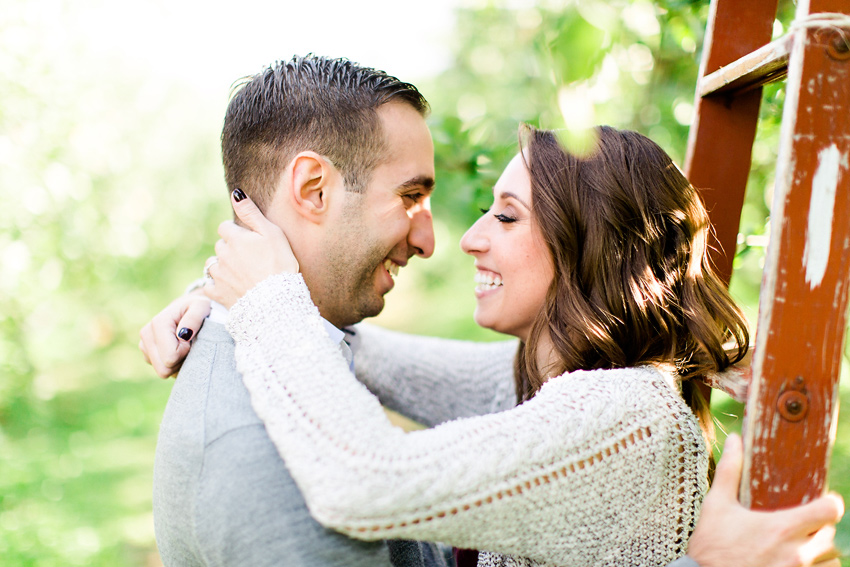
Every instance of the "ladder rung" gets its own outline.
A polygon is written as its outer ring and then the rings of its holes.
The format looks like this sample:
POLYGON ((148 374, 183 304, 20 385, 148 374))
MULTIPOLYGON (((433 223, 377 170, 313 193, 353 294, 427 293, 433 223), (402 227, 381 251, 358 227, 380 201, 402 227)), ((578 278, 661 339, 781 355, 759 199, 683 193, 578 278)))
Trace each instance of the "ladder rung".
POLYGON ((789 56, 793 43, 794 33, 784 36, 702 78, 699 83, 699 96, 704 97, 716 94, 727 93, 725 94, 744 92, 753 88, 782 79, 787 75, 787 67, 789 56))

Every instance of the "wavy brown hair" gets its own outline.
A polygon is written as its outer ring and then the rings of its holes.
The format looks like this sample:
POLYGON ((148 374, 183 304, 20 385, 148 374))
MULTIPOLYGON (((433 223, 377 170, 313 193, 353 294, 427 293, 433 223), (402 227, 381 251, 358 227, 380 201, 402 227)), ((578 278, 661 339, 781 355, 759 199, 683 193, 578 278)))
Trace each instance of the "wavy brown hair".
POLYGON ((553 258, 555 274, 542 309, 534 323, 526 343, 520 345, 516 367, 517 394, 519 403, 533 397, 547 377, 575 370, 622 368, 651 363, 673 364, 682 378, 684 398, 698 417, 710 447, 713 440, 713 425, 705 403, 691 379, 705 373, 721 371, 745 356, 749 339, 746 320, 709 264, 707 247, 710 225, 708 214, 698 193, 659 145, 637 133, 604 126, 595 128, 596 148, 583 158, 563 149, 555 133, 524 126, 520 134, 526 148, 525 161, 531 179, 532 213, 553 258), (537 355, 543 333, 548 333, 556 356, 555 368, 537 368, 537 355), (729 341, 735 342, 730 354, 723 346, 729 341))

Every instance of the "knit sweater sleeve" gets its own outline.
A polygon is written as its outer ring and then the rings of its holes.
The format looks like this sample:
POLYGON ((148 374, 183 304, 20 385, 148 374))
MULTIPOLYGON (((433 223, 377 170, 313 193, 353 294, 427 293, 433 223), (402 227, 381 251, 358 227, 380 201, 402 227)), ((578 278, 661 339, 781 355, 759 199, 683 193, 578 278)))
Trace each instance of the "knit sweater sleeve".
POLYGON ((429 430, 406 434, 389 423, 376 398, 351 375, 336 346, 328 338, 300 275, 274 275, 254 288, 232 308, 228 327, 235 340, 237 364, 257 412, 302 492, 312 515, 322 524, 359 539, 420 539, 526 557, 548 564, 591 565, 664 565, 683 554, 706 486, 706 453, 695 420, 672 385, 652 368, 578 372, 551 379, 533 399, 509 411, 448 422, 429 430))
POLYGON ((497 412, 513 407, 516 403, 513 375, 513 363, 517 347, 516 340, 482 343, 413 335, 387 330, 373 325, 361 324, 354 327, 357 346, 355 360, 357 377, 387 407, 428 426, 432 426, 454 419, 497 412))

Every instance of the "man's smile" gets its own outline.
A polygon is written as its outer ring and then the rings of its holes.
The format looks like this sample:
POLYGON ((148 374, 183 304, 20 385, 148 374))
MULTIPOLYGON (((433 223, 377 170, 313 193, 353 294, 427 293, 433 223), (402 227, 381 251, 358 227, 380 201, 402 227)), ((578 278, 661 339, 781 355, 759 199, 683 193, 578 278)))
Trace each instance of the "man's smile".
POLYGON ((391 277, 395 278, 398 274, 401 266, 398 263, 388 258, 383 261, 383 265, 384 269, 388 272, 391 277))

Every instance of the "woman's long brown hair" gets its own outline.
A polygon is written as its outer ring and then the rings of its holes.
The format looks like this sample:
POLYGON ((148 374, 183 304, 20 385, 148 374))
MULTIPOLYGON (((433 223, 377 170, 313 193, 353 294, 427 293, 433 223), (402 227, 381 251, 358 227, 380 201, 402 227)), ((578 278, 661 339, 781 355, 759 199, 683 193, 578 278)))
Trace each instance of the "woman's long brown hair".
POLYGON ((595 129, 598 144, 592 153, 581 158, 564 150, 554 133, 523 126, 526 165, 531 177, 532 213, 553 258, 555 273, 544 304, 525 343, 520 345, 516 366, 516 389, 519 403, 533 397, 548 377, 575 370, 622 368, 652 363, 673 364, 682 378, 684 398, 699 419, 710 449, 713 444, 714 430, 708 408, 691 378, 721 370, 745 357, 749 340, 746 320, 709 264, 707 250, 710 222, 699 194, 660 147, 639 133, 602 126, 595 129), (543 333, 548 333, 555 355, 555 367, 537 368, 537 353, 543 333), (731 339, 736 345, 730 357, 723 345, 731 339))

